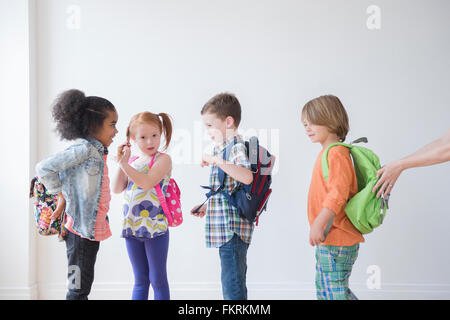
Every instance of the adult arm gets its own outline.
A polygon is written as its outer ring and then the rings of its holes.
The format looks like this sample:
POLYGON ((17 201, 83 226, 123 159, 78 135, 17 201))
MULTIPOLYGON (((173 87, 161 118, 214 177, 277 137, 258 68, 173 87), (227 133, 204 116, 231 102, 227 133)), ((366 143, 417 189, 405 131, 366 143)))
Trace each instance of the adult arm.
POLYGON ((450 128, 442 137, 426 145, 407 157, 391 162, 382 167, 377 173, 377 177, 381 177, 380 178, 373 188, 372 192, 376 192, 378 189, 377 197, 379 197, 383 194, 390 194, 397 180, 402 172, 407 169, 417 167, 428 166, 445 162, 450 161, 450 128))

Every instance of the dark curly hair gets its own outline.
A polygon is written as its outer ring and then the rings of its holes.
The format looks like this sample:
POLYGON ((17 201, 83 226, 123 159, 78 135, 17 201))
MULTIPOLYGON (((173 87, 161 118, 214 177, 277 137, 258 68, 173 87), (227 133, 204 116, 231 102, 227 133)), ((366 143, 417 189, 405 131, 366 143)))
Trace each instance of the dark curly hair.
POLYGON ((56 123, 56 130, 63 140, 73 140, 79 138, 84 138, 97 133, 102 126, 104 121, 108 115, 106 111, 116 111, 114 105, 106 99, 94 96, 85 96, 84 92, 76 89, 73 89, 62 92, 56 99, 53 106, 52 116, 56 123))

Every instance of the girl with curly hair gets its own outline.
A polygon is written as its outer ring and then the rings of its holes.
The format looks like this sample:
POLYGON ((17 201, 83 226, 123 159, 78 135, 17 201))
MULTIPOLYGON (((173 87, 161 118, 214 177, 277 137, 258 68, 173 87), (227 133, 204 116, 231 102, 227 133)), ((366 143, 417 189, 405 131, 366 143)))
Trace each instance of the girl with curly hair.
MULTIPOLYGON (((94 266, 100 242, 110 237, 111 233, 107 215, 111 198, 109 184, 107 161, 108 149, 117 133, 116 124, 118 120, 118 114, 113 104, 104 98, 93 96, 86 96, 82 91, 73 89, 63 92, 55 101, 52 114, 56 125, 56 132, 65 140, 73 141, 72 145, 65 150, 48 157, 37 164, 36 169, 38 178, 45 186, 50 194, 58 194, 59 202, 65 204, 65 228, 68 232, 64 239, 66 243, 68 262, 68 291, 65 299, 72 300, 82 300, 88 298, 94 278, 94 266)), ((52 219, 58 218, 64 210, 64 205, 60 205, 54 213, 52 219)))

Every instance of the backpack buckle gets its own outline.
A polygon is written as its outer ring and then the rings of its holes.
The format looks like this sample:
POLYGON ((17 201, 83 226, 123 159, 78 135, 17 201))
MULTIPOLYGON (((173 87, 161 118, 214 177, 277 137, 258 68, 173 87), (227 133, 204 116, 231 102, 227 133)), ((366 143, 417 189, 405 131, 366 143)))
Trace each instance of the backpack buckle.
POLYGON ((387 195, 382 197, 383 200, 386 206, 386 209, 389 209, 388 201, 389 201, 390 196, 389 194, 387 195))
POLYGON ((382 195, 381 198, 380 215, 380 224, 382 224, 385 216, 384 212, 385 206, 387 211, 388 208, 389 209, 388 203, 390 195, 385 195, 387 196, 382 195))

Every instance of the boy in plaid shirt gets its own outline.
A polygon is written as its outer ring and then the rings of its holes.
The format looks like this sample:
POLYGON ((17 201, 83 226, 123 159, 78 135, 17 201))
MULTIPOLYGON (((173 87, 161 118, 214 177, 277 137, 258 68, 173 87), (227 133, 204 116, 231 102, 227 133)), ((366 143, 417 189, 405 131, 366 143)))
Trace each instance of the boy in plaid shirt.
MULTIPOLYGON (((252 223, 240 216, 236 208, 231 205, 223 194, 219 192, 210 198, 208 202, 201 206, 197 214, 193 213, 199 206, 194 207, 190 212, 196 216, 201 217, 206 216, 206 246, 218 248, 221 262, 221 276, 223 296, 225 300, 247 300, 246 278, 247 264, 246 258, 254 227, 252 223)), ((226 174, 224 190, 229 193, 241 183, 246 184, 252 184, 253 175, 250 169, 250 163, 246 153, 246 148, 242 136, 237 133, 241 117, 241 108, 238 100, 233 94, 223 93, 215 96, 208 101, 202 109, 201 114, 209 136, 214 140, 216 144, 212 155, 204 154, 202 160, 201 167, 211 165, 210 184, 211 190, 217 190, 220 186, 219 175, 219 168, 223 170, 226 174), (227 161, 223 160, 223 154, 227 150, 231 150, 227 161)))

